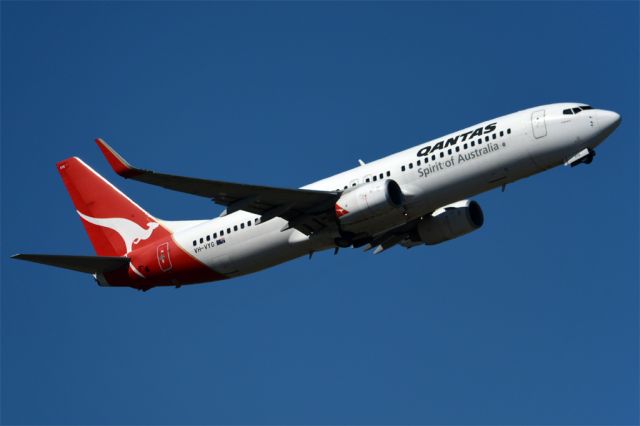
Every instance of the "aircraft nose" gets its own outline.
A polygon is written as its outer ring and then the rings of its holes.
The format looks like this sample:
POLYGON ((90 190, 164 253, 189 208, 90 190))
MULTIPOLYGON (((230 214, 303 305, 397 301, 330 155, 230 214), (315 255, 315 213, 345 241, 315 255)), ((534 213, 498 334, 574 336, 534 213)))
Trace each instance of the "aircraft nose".
POLYGON ((613 111, 603 110, 598 110, 598 118, 599 124, 604 128, 613 130, 620 124, 621 118, 619 114, 613 111))

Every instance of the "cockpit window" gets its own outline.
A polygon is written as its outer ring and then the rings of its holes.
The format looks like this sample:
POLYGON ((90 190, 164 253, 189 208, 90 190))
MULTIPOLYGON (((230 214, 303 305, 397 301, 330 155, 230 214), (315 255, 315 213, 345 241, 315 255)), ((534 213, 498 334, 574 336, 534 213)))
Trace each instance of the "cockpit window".
POLYGON ((586 110, 592 110, 593 108, 592 106, 586 105, 582 105, 582 106, 571 108, 573 109, 567 109, 563 110, 563 114, 566 115, 578 114, 580 112, 586 110))

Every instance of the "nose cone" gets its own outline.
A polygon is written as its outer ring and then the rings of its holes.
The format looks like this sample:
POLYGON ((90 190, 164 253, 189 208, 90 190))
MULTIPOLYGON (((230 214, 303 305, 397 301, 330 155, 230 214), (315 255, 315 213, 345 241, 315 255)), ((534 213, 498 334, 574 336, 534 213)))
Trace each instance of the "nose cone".
POLYGON ((598 110, 598 120, 600 125, 605 129, 611 131, 615 129, 619 125, 621 118, 619 114, 615 112, 611 111, 603 110, 598 110))

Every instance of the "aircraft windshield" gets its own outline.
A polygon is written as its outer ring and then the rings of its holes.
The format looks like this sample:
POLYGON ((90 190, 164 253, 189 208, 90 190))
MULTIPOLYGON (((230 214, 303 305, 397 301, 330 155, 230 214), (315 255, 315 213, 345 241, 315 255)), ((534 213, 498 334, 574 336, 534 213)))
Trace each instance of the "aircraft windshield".
POLYGON ((577 114, 582 111, 587 110, 593 109, 593 107, 588 105, 584 105, 580 106, 563 110, 563 114, 566 115, 570 115, 577 114))

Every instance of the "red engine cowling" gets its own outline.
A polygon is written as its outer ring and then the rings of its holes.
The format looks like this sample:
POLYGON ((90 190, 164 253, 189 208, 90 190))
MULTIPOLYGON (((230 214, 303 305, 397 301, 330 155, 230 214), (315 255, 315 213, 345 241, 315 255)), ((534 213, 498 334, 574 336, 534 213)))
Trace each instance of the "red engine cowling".
POLYGON ((482 210, 477 202, 468 200, 465 200, 449 205, 437 210, 431 215, 418 222, 417 231, 420 240, 429 245, 436 244, 456 238, 478 229, 484 224, 484 216, 482 210))
POLYGON ((397 182, 390 180, 372 182, 362 185, 344 193, 335 205, 336 216, 343 230, 356 233, 365 232, 371 234, 402 224, 405 220, 403 210, 404 196, 397 182))

